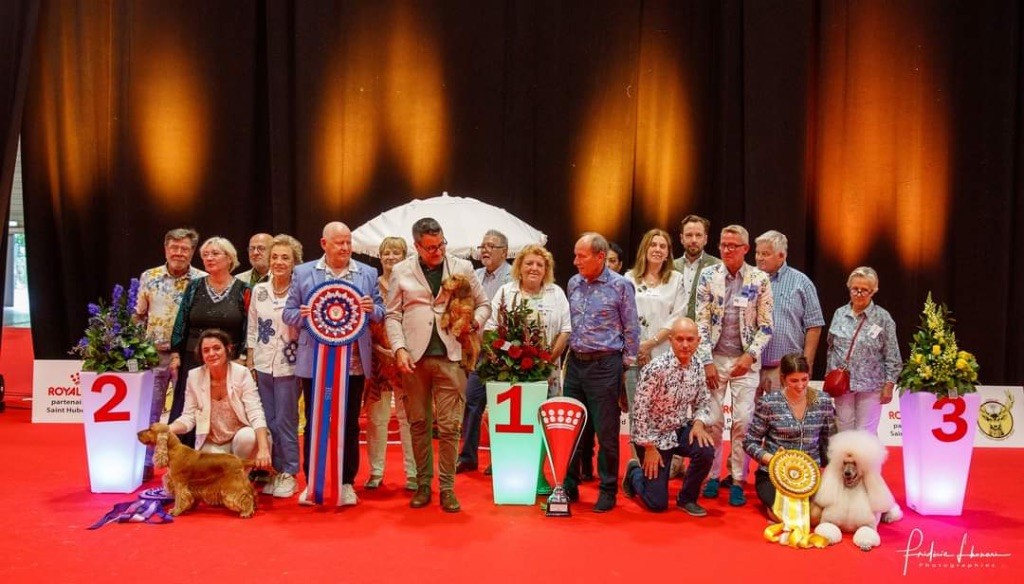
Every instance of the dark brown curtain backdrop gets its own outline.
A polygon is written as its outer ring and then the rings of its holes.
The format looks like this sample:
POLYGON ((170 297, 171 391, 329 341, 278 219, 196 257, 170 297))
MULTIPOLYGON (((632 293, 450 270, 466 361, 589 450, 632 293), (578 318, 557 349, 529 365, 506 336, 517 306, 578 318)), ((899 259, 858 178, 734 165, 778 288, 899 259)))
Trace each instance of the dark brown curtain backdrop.
POLYGON ((723 225, 743 223, 753 236, 776 228, 790 237, 790 263, 815 279, 827 317, 846 299, 845 277, 856 265, 873 265, 882 277, 877 302, 894 314, 901 339, 908 341, 927 291, 955 310, 961 344, 979 354, 983 383, 1020 382, 1024 355, 1012 332, 1024 309, 1018 233, 1021 147, 1021 2, 957 0, 860 1, 790 0, 655 1, 315 1, 188 2, 44 0, 22 133, 35 348, 40 357, 60 357, 81 333, 86 303, 161 260, 161 237, 168 228, 191 224, 206 236, 225 235, 242 248, 253 231, 292 232, 315 258, 321 226, 338 218, 353 228, 392 206, 445 191, 501 205, 547 233, 562 284, 572 274, 571 247, 581 230, 597 230, 625 246, 629 262, 645 230, 657 226, 675 233, 684 214, 697 212, 713 220, 712 253, 723 225))
MULTIPOLYGON (((19 133, 28 79, 31 51, 39 8, 39 0, 11 0, 0 4, 0 215, 2 230, 0 241, 0 266, 6 265, 9 230, 9 212, 19 133)), ((4 297, 6 282, 0 280, 0 298, 4 297)), ((2 330, 0 330, 0 346, 2 346, 2 330)))

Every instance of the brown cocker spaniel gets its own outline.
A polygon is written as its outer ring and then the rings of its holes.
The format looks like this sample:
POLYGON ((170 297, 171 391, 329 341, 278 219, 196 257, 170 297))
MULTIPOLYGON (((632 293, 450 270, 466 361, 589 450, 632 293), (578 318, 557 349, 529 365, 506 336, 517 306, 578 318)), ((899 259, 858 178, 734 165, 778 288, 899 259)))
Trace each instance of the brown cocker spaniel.
POLYGON ((468 372, 474 370, 481 350, 481 338, 474 329, 475 302, 472 295, 472 287, 468 277, 456 273, 442 282, 442 290, 448 294, 448 300, 445 312, 441 319, 441 327, 458 339, 462 348, 462 355, 461 366, 468 372))
POLYGON ((177 516, 195 507, 200 501, 213 506, 221 505, 238 513, 243 518, 253 517, 256 504, 255 492, 248 478, 248 467, 239 457, 229 454, 199 452, 181 443, 176 435, 170 432, 167 424, 155 423, 148 429, 138 432, 138 441, 155 447, 154 462, 157 467, 167 467, 168 471, 164 476, 165 488, 175 496, 175 505, 170 514, 177 516))

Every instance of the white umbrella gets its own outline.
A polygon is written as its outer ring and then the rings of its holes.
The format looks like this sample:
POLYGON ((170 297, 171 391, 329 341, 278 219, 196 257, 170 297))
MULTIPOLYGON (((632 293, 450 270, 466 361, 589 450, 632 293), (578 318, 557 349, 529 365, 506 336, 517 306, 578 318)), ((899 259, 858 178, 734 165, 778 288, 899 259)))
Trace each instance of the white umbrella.
POLYGON ((508 236, 508 257, 513 257, 528 244, 546 244, 547 236, 504 209, 471 198, 449 196, 446 191, 440 196, 424 199, 417 199, 387 211, 355 229, 352 233, 353 251, 378 258, 379 243, 387 236, 395 236, 405 238, 410 250, 414 249, 411 230, 414 223, 421 218, 430 217, 436 219, 442 227, 447 243, 447 252, 460 257, 477 257, 476 247, 482 242, 485 233, 492 228, 508 236))

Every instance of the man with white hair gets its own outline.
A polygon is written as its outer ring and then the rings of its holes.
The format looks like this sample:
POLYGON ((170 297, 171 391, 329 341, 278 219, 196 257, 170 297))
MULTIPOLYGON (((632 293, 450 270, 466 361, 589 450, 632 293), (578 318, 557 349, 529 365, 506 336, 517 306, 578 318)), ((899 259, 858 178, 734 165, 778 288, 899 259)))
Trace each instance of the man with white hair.
POLYGON ((707 384, 713 399, 711 434, 714 438, 716 453, 709 480, 703 493, 706 498, 717 498, 720 485, 720 464, 724 426, 724 401, 727 384, 731 395, 731 454, 729 458, 730 473, 734 482, 730 489, 729 505, 744 506, 746 499, 743 488, 747 455, 743 449, 745 431, 752 418, 756 391, 760 381, 759 373, 761 353, 773 334, 773 295, 768 275, 743 261, 749 249, 749 236, 746 229, 738 225, 730 225, 722 229, 719 248, 723 263, 706 268, 701 272, 697 287, 697 321, 700 337, 697 359, 705 369, 707 384))
MULTIPOLYGON (((466 402, 462 428, 462 446, 456 468, 456 474, 478 469, 478 451, 482 418, 486 405, 486 390, 477 373, 473 371, 468 374, 466 386, 466 402)), ((511 267, 506 260, 508 255, 508 237, 499 231, 492 229, 486 232, 478 249, 480 259, 483 266, 475 271, 476 278, 480 283, 489 302, 492 300, 499 289, 511 280, 511 267)), ((490 474, 486 468, 484 474, 490 474)))
POLYGON ((755 239, 757 267, 769 275, 774 303, 772 337, 762 352, 760 376, 760 393, 780 389, 779 362, 785 354, 802 353, 812 368, 822 329, 825 323, 816 289, 812 281, 803 273, 787 265, 788 241, 786 235, 774 230, 770 230, 755 239))
MULTIPOLYGON (((313 366, 315 343, 303 324, 304 319, 310 316, 310 307, 304 303, 313 289, 328 280, 343 280, 355 286, 361 294, 360 307, 376 323, 385 317, 384 303, 377 285, 378 273, 375 268, 352 259, 352 233, 346 224, 334 221, 324 227, 320 241, 324 254, 321 258, 299 265, 295 269, 282 317, 284 323, 300 329, 294 373, 301 381, 305 409, 304 447, 303 456, 305 476, 309 482, 313 408, 313 366)), ((372 346, 368 326, 351 346, 347 401, 345 407, 341 505, 356 505, 358 501, 353 484, 359 466, 358 423, 365 377, 371 374, 372 346)), ((308 485, 299 498, 299 505, 312 505, 312 488, 308 485)))

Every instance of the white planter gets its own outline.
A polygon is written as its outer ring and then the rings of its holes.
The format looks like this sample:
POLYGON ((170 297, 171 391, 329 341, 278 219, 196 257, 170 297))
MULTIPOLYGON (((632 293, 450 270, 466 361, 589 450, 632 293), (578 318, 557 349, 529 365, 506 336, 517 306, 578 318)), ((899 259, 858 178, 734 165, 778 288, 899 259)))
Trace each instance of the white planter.
POLYGON ((137 432, 149 426, 153 391, 153 371, 137 373, 101 373, 82 371, 80 375, 80 383, 89 472, 90 490, 95 493, 131 493, 141 486, 146 447, 137 440, 137 432))
POLYGON ((522 383, 490 382, 486 384, 493 492, 495 504, 533 505, 536 501, 537 480, 541 461, 542 429, 537 419, 539 407, 547 399, 548 381, 522 383))
POLYGON ((902 425, 903 459, 908 506, 922 515, 961 515, 979 417, 980 397, 979 393, 969 393, 954 400, 940 399, 934 394, 927 392, 910 393, 905 391, 900 394, 900 417, 902 425))

